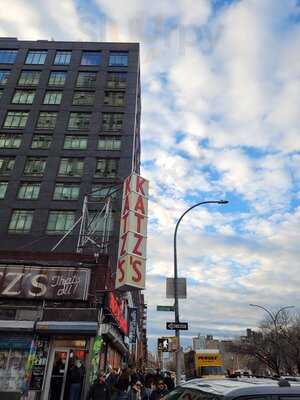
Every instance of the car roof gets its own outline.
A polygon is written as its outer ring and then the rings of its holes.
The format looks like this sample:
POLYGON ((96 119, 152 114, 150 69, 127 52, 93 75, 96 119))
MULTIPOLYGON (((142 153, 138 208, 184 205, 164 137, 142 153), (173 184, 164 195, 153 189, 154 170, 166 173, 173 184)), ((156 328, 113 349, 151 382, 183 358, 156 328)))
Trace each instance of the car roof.
POLYGON ((300 395, 300 386, 299 382, 289 382, 288 386, 280 386, 278 380, 263 378, 253 378, 231 379, 226 378, 222 379, 193 379, 181 385, 182 388, 199 390, 217 396, 224 396, 229 399, 244 395, 245 396, 258 395, 289 394, 300 395))

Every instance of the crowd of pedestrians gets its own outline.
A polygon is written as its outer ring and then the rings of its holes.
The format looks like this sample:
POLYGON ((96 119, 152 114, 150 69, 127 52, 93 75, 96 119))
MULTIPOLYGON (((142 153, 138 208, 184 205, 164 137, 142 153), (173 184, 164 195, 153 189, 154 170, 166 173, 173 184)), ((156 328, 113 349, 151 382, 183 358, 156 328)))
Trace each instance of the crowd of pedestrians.
POLYGON ((154 373, 148 372, 148 373, 138 370, 123 369, 122 371, 110 370, 107 374, 103 373, 100 373, 98 379, 90 388, 86 400, 160 400, 175 387, 171 374, 170 372, 162 373, 159 369, 154 373))

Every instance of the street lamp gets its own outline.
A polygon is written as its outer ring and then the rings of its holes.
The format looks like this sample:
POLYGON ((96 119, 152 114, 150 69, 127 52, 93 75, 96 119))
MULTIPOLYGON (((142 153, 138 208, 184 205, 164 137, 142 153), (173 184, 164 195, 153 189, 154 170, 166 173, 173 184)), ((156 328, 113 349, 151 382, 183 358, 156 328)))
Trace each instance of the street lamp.
MULTIPOLYGON (((200 202, 192 206, 185 211, 178 220, 175 227, 174 236, 174 294, 175 302, 174 306, 175 316, 175 322, 177 325, 180 321, 179 314, 178 289, 178 284, 177 286, 178 281, 177 258, 177 233, 179 225, 183 218, 188 212, 197 207, 201 205, 208 204, 226 204, 229 202, 225 200, 220 200, 218 201, 208 201, 200 202)), ((175 328, 175 334, 177 339, 178 347, 176 354, 176 381, 178 385, 181 378, 181 364, 180 353, 181 355, 180 346, 180 330, 175 328)))
POLYGON ((279 316, 282 311, 287 309, 294 308, 294 306, 285 306, 279 309, 275 314, 269 310, 267 308, 260 305, 254 304, 249 304, 249 306, 259 308, 265 311, 270 317, 274 325, 275 331, 276 343, 277 351, 276 360, 278 371, 276 372, 280 373, 280 366, 278 360, 278 349, 280 348, 278 338, 278 333, 277 320, 279 316))

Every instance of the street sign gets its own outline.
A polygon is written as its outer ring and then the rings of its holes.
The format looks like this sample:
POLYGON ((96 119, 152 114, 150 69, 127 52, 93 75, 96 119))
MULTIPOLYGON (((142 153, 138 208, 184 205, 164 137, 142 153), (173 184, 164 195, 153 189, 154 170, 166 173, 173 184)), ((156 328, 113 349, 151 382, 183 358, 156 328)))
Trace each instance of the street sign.
MULTIPOLYGON (((177 295, 179 299, 186 299, 187 297, 187 287, 186 278, 177 278, 177 295)), ((175 298, 175 282, 174 278, 166 278, 166 298, 172 299, 175 298)))
POLYGON ((162 305, 157 305, 157 311, 167 311, 174 312, 174 306, 162 305))
POLYGON ((166 329, 169 330, 177 330, 175 329, 182 330, 188 330, 188 323, 186 322, 181 322, 177 323, 173 322, 166 322, 166 329))

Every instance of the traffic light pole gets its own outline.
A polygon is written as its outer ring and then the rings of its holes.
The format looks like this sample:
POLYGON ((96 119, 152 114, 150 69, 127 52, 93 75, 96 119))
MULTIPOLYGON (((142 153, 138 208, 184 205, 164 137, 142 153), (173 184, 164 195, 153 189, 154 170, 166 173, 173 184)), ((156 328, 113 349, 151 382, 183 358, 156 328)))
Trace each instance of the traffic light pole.
MULTIPOLYGON (((201 205, 208 204, 226 204, 229 202, 224 200, 218 201, 207 201, 198 203, 192 206, 185 211, 178 220, 175 227, 174 236, 174 295, 175 301, 174 303, 175 321, 176 324, 180 322, 179 315, 178 287, 178 279, 177 256, 177 233, 179 225, 184 216, 190 211, 195 208, 201 205)), ((181 353, 180 334, 180 330, 175 328, 175 334, 177 341, 178 347, 176 353, 176 385, 179 385, 181 381, 181 353)))

